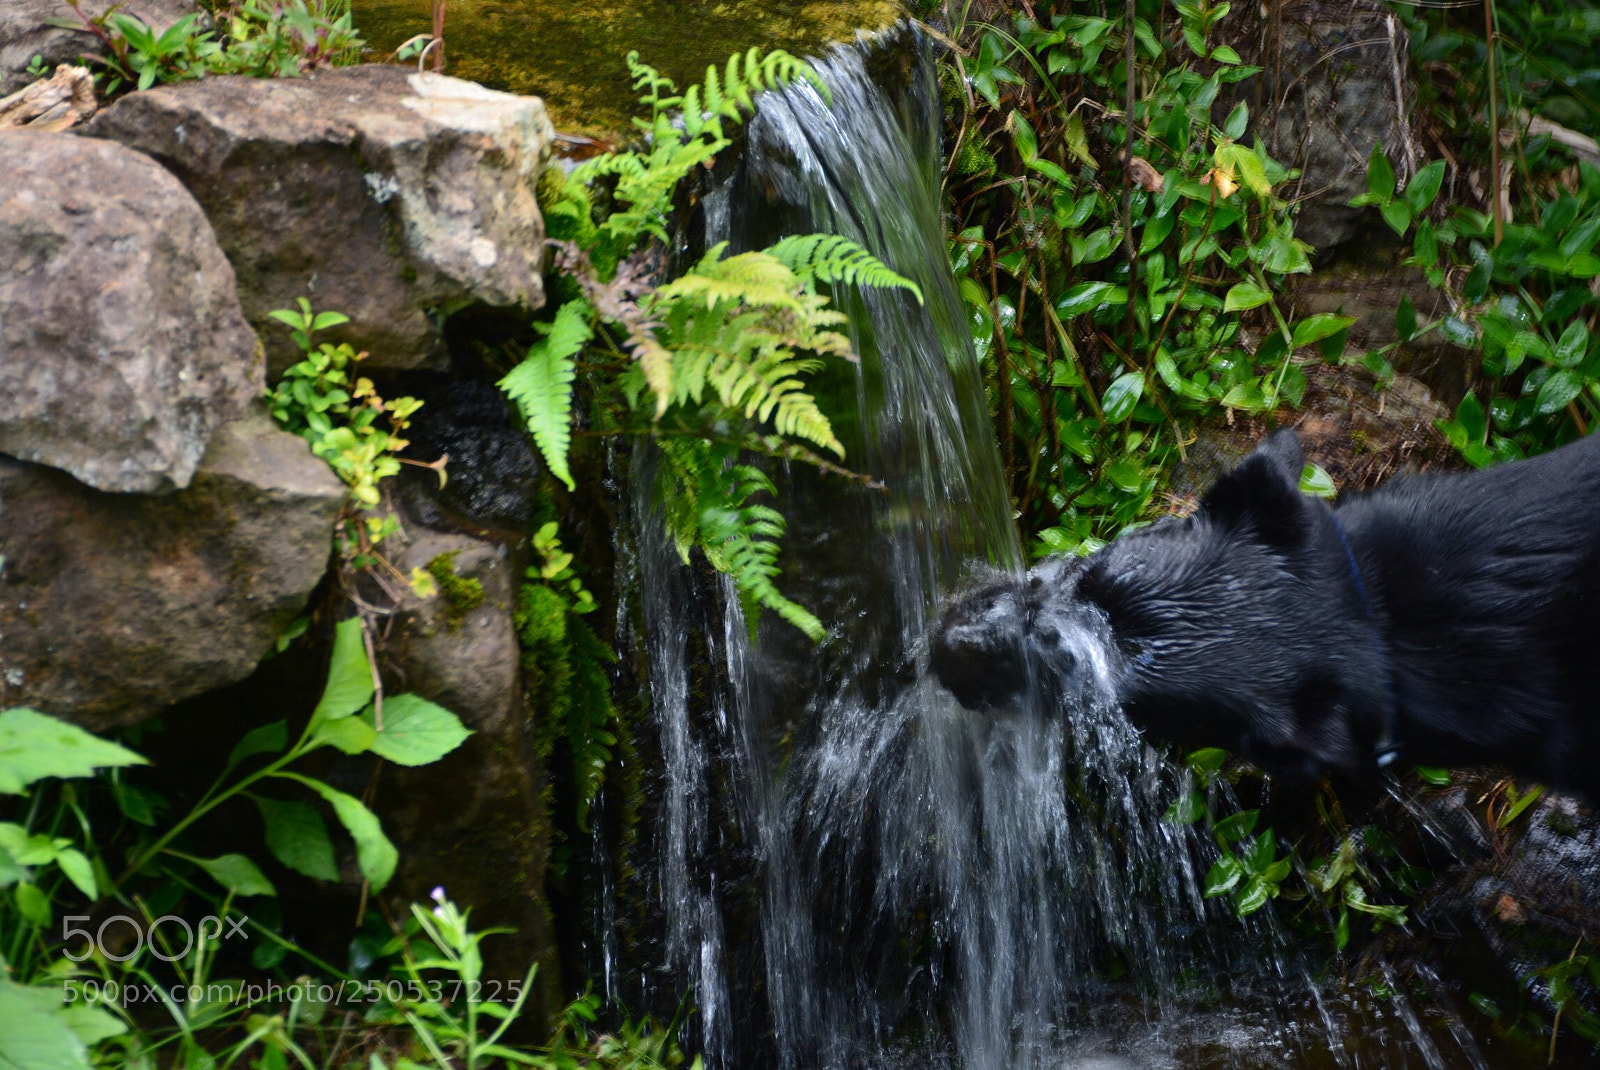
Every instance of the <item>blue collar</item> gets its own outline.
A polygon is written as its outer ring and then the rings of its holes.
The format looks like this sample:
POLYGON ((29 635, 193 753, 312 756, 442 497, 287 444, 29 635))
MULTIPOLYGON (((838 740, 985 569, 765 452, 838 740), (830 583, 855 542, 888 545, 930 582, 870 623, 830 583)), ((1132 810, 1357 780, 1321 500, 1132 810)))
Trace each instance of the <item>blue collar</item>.
POLYGON ((1384 677, 1389 701, 1383 734, 1376 747, 1376 763, 1382 769, 1397 761, 1403 749, 1400 728, 1399 703, 1390 657, 1356 557, 1346 531, 1334 510, 1329 511, 1346 556, 1347 566, 1365 617, 1373 626, 1373 643, 1384 669, 1384 677))

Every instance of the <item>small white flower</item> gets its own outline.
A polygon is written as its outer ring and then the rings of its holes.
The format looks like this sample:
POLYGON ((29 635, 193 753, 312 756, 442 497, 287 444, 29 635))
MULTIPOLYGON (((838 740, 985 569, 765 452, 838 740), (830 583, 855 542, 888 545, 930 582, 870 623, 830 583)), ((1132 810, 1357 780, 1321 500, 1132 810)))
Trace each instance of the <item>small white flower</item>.
POLYGON ((446 897, 445 888, 441 885, 436 887, 431 891, 430 896, 436 903, 443 904, 446 897))

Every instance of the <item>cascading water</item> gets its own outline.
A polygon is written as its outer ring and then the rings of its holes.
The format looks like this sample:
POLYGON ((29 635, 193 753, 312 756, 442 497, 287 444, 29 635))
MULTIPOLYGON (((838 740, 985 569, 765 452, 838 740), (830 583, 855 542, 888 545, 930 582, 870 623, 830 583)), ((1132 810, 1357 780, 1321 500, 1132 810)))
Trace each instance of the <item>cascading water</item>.
MULTIPOLYGON (((878 489, 802 470, 777 473, 789 526, 781 585, 831 626, 820 647, 770 618, 753 644, 727 583, 682 567, 648 499, 649 473, 636 474, 633 503, 651 706, 662 758, 653 889, 664 921, 656 971, 698 1011, 695 1042, 713 1068, 957 1064, 970 1070, 1060 1065, 1077 1032, 1106 1012, 1105 979, 1131 973, 1147 1035, 1162 1033, 1161 1007, 1185 970, 1253 955, 1295 974, 1240 934, 1270 935, 1268 924, 1219 926, 1200 889, 1190 828, 1161 820, 1181 777, 1145 746, 1107 699, 1104 635, 1070 635, 1091 682, 1070 708, 981 716, 962 709, 923 673, 927 631, 975 561, 1019 573, 1023 563, 964 315, 944 258, 938 183, 939 106, 930 56, 910 30, 893 38, 837 50, 816 66, 833 93, 831 107, 807 84, 764 98, 736 173, 703 195, 704 241, 758 249, 785 234, 823 231, 851 236, 922 288, 926 307, 897 290, 843 294, 861 363, 820 386, 851 467, 882 482, 878 489)), ((1329 1022, 1339 1015, 1294 976, 1293 987, 1329 1022)), ((605 949, 608 978, 618 948, 605 949)))

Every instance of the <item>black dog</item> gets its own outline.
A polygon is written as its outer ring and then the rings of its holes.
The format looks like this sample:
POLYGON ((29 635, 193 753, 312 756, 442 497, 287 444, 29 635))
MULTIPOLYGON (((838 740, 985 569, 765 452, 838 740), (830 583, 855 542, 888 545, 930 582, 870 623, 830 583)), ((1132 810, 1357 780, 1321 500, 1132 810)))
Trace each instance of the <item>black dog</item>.
POLYGON ((933 642, 931 665, 941 681, 971 708, 1004 706, 1035 685, 1062 702, 1084 673, 1080 620, 1109 628, 1109 677, 1115 696, 1136 726, 1180 743, 1225 746, 1274 774, 1303 781, 1330 774, 1337 784, 1368 793, 1387 759, 1444 766, 1499 763, 1519 774, 1600 800, 1600 434, 1543 456, 1473 473, 1414 476, 1331 507, 1297 489, 1304 460, 1292 431, 1273 435, 1210 490, 1196 514, 1131 532, 1086 560, 1047 560, 1022 583, 1003 580, 950 607, 933 642))

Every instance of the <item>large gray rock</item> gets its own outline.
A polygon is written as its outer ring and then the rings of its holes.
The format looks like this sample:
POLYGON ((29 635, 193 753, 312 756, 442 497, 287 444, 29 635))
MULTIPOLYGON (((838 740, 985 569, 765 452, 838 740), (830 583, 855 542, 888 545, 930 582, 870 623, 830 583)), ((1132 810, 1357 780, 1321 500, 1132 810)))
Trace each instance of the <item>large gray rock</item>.
POLYGON ((240 680, 249 674, 303 605, 327 568, 334 524, 347 491, 300 437, 281 431, 262 410, 220 427, 188 489, 165 495, 111 494, 88 488, 55 469, 0 457, 0 707, 27 704, 97 730, 135 722, 178 700, 240 680))
POLYGON ((1221 25, 1222 36, 1238 51, 1246 64, 1262 66, 1261 74, 1237 86, 1232 97, 1215 108, 1219 121, 1235 99, 1249 103, 1251 136, 1260 133, 1274 159, 1303 171, 1299 181, 1279 192, 1300 204, 1296 234, 1323 254, 1363 233, 1368 227, 1384 227, 1373 208, 1350 208, 1349 199, 1366 191, 1365 171, 1374 144, 1384 147, 1403 185, 1418 158, 1408 119, 1416 98, 1407 63, 1407 33, 1396 17, 1380 0, 1284 0, 1270 5, 1237 5, 1221 25))
POLYGON ((426 900, 432 888, 443 884, 453 899, 472 906, 479 927, 504 926, 516 934, 485 943, 486 977, 520 977, 530 961, 541 960, 531 1011, 536 1021, 552 1008, 557 978, 544 885, 550 833, 544 755, 523 694, 519 646, 511 614, 520 574, 503 545, 464 535, 441 533, 407 522, 408 545, 398 549, 393 563, 403 573, 432 564, 444 576, 438 596, 427 600, 404 594, 381 654, 389 693, 414 692, 455 712, 475 733, 456 751, 429 767, 386 767, 373 804, 393 840, 404 845, 396 876, 384 892, 396 909, 426 900))
POLYGON ((540 100, 494 92, 467 82, 389 65, 320 71, 301 79, 216 78, 128 95, 89 124, 87 134, 114 139, 158 158, 187 185, 206 209, 238 274, 241 303, 264 339, 273 375, 298 358, 286 331, 267 316, 306 295, 318 310, 343 311, 353 322, 326 336, 371 352, 368 369, 423 367, 443 360, 438 317, 470 303, 535 308, 544 302, 540 273, 544 229, 533 189, 554 133, 540 100))
POLYGON ((187 486, 218 422, 241 412, 265 387, 257 343, 238 306, 233 273, 197 203, 172 176, 148 158, 121 146, 64 134, 18 130, 0 132, 0 360, 0 453, 61 468, 91 486, 110 491, 159 492, 187 486))
MULTIPOLYGON (((35 55, 41 57, 49 70, 62 63, 78 64, 82 55, 104 55, 103 40, 92 32, 55 26, 52 21, 74 22, 77 16, 64 0, 3 0, 0 4, 0 98, 34 81, 26 72, 35 55)), ((161 32, 186 15, 198 15, 200 26, 212 26, 211 17, 193 0, 84 0, 79 6, 83 14, 93 17, 101 15, 115 3, 121 13, 138 18, 161 32)))

